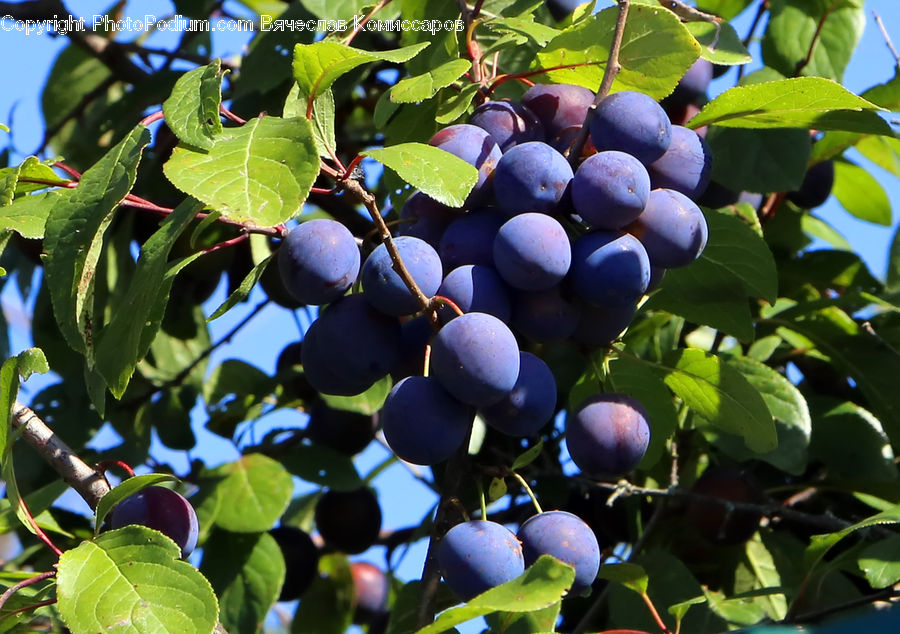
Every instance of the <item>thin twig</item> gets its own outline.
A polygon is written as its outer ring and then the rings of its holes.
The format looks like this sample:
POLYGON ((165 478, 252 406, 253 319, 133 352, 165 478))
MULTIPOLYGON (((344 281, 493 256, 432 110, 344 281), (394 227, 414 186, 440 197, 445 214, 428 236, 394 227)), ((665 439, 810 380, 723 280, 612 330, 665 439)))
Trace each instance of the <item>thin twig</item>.
POLYGON ((884 39, 887 46, 895 60, 899 73, 900 71, 900 55, 896 49, 879 14, 873 10, 872 13, 875 21, 884 39))
POLYGON ((815 48, 821 36, 825 23, 832 12, 830 7, 824 11, 817 24, 813 37, 811 41, 805 58, 798 63, 794 71, 794 77, 799 77, 804 68, 811 62, 815 48))
POLYGON ((608 95, 616 76, 621 69, 619 56, 631 0, 618 0, 618 15, 609 55, 600 87, 594 101, 589 108, 582 126, 569 150, 568 157, 570 164, 576 166, 588 136, 590 123, 600 102, 608 95))
POLYGON ((375 14, 389 4, 393 0, 381 0, 355 25, 353 30, 342 43, 349 46, 353 40, 363 28, 371 19, 375 14))
POLYGON ((17 592, 22 589, 56 576, 56 571, 47 571, 34 576, 19 582, 10 587, 0 595, 0 610, 11 597, 17 592))

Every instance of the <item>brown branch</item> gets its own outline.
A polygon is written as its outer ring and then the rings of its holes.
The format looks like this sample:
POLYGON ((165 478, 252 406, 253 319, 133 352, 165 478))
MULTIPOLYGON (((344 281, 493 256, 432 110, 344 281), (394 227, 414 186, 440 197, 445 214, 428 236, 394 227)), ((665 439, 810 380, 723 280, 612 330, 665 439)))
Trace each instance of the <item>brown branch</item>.
POLYGON ((873 10, 872 12, 875 21, 882 35, 886 45, 894 58, 899 73, 900 71, 900 55, 896 49, 879 14, 873 10))
POLYGON ((98 502, 111 488, 104 476, 79 458, 66 443, 55 434, 37 415, 33 410, 16 400, 12 409, 13 418, 12 423, 13 429, 20 431, 23 439, 39 453, 42 457, 88 504, 92 509, 96 507, 98 502))
POLYGON ((590 123, 600 102, 608 95, 616 76, 621 69, 621 65, 619 61, 619 56, 631 0, 618 0, 618 15, 609 56, 598 92, 586 115, 584 122, 568 152, 568 159, 571 165, 575 167, 580 156, 588 136, 590 123))

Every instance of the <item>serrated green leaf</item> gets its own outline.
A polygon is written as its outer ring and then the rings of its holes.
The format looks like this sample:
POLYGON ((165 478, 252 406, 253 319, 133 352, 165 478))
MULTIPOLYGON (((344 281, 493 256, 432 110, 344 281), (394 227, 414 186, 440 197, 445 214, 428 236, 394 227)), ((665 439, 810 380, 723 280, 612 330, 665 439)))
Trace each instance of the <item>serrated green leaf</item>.
MULTIPOLYGON (((634 4, 630 8, 619 55, 621 69, 614 84, 613 90, 638 90, 660 100, 671 93, 678 81, 700 55, 701 47, 677 17, 663 7, 634 4)), ((576 67, 550 71, 545 75, 550 82, 576 84, 596 91, 600 85, 614 32, 618 9, 611 6, 568 28, 548 43, 544 49, 538 52, 535 67, 546 69, 562 65, 587 64, 576 67)))
POLYGON ((221 505, 215 519, 217 525, 226 530, 240 533, 265 531, 271 529, 289 504, 293 490, 293 483, 290 475, 281 464, 270 458, 261 454, 250 454, 217 468, 210 473, 210 477, 219 479, 215 485, 225 503, 221 505))
POLYGON ((195 69, 184 74, 176 83, 171 95, 163 103, 163 111, 167 124, 180 141, 188 145, 207 150, 213 147, 215 137, 221 133, 223 129, 219 112, 221 101, 221 61, 216 59, 206 66, 195 69))
POLYGON ((402 79, 389 90, 389 100, 394 103, 416 103, 433 97, 440 89, 450 85, 462 76, 472 66, 468 60, 456 59, 445 63, 427 73, 402 79))
POLYGON ((835 180, 832 192, 846 211, 855 217, 865 221, 884 226, 892 226, 892 215, 891 204, 887 194, 884 189, 874 177, 865 169, 847 161, 834 161, 835 180))
POLYGON ((83 175, 78 186, 67 196, 57 198, 47 219, 45 231, 44 248, 48 255, 44 261, 45 278, 50 291, 54 312, 61 331, 70 347, 85 355, 89 366, 93 365, 94 349, 94 280, 104 236, 118 205, 130 191, 134 183, 142 149, 150 142, 150 132, 142 126, 138 126, 83 175))
POLYGON ((306 445, 298 445, 291 448, 287 454, 281 457, 282 464, 293 474, 306 481, 321 485, 330 489, 342 491, 352 491, 359 488, 364 484, 351 458, 327 447, 306 445))
POLYGON ((130 496, 148 487, 164 482, 177 482, 178 478, 169 474, 154 473, 135 476, 128 478, 112 489, 101 498, 95 510, 94 526, 94 535, 98 535, 104 520, 113 507, 121 501, 130 496))
POLYGON ((753 60, 733 26, 726 22, 722 22, 717 25, 707 22, 699 21, 687 23, 686 27, 701 45, 701 57, 715 64, 731 66, 749 63, 753 60), (714 49, 710 47, 715 40, 717 45, 714 49))
POLYGON ((898 474, 890 441, 880 421, 870 412, 854 403, 830 399, 817 398, 811 401, 815 423, 809 449, 812 458, 824 464, 832 478, 842 480, 859 480, 873 483, 884 482, 896 482, 898 474), (847 438, 853 438, 853 444, 847 442, 847 438))
POLYGON ((890 126, 874 112, 880 108, 861 97, 857 96, 833 81, 817 77, 802 77, 735 87, 721 94, 706 105, 687 125, 693 129, 712 124, 728 127, 753 128, 797 128, 823 130, 839 130, 872 134, 892 134, 890 126))
POLYGON ((487 591, 471 600, 465 605, 445 611, 430 625, 419 630, 417 634, 436 634, 444 632, 457 625, 495 611, 517 612, 530 612, 546 608, 558 602, 564 593, 574 581, 574 568, 546 555, 542 555, 524 574, 513 580, 487 591))
MULTIPOLYGON (((202 207, 196 200, 186 198, 165 220, 160 227, 144 244, 133 276, 122 303, 129 309, 116 312, 96 337, 95 348, 96 368, 102 375, 114 397, 119 398, 123 395, 138 363, 146 354, 161 325, 174 276, 175 269, 168 263, 169 253, 174 242, 202 207)), ((178 266, 184 266, 187 262, 181 262, 178 266)))
POLYGON ((674 352, 667 356, 667 364, 673 369, 665 378, 666 383, 687 405, 714 425, 728 432, 742 436, 747 447, 756 452, 772 451, 777 445, 777 435, 773 419, 762 396, 740 373, 721 361, 718 357, 696 349, 685 349, 674 352))
POLYGON ((545 45, 561 32, 557 29, 534 21, 534 16, 526 14, 514 17, 493 19, 486 22, 486 26, 492 30, 501 34, 508 33, 523 36, 532 41, 539 46, 545 45))
POLYGON ((649 583, 649 579, 645 570, 639 565, 631 563, 618 563, 616 564, 609 564, 601 566, 598 574, 598 578, 604 579, 615 582, 622 585, 639 594, 646 594, 649 583))
POLYGON ((46 221, 56 203, 69 195, 69 191, 53 191, 37 194, 24 196, 14 200, 10 205, 0 207, 0 229, 11 229, 26 238, 43 238, 46 221))
POLYGON ((445 94, 449 92, 449 96, 440 103, 437 110, 436 123, 443 125, 453 123, 468 110, 478 92, 479 88, 478 84, 467 84, 459 91, 444 91, 445 94))
POLYGON ((425 144, 412 142, 378 149, 373 149, 360 153, 380 162, 395 172, 405 181, 437 201, 452 207, 461 207, 477 181, 478 171, 474 166, 446 151, 425 144), (435 178, 435 174, 440 174, 442 178, 435 178))
POLYGON ((138 632, 157 631, 205 634, 211 633, 217 624, 218 604, 208 581, 191 564, 179 560, 180 550, 172 540, 158 532, 142 526, 134 525, 104 533, 92 542, 86 542, 63 553, 59 560, 57 576, 57 606, 64 621, 74 633, 100 632, 138 632))
POLYGON ((836 249, 852 252, 853 248, 846 238, 842 235, 831 225, 811 213, 803 213, 800 220, 800 226, 804 233, 814 238, 817 238, 831 245, 836 249))
POLYGON ((216 530, 204 544, 200 572, 206 576, 218 597, 220 608, 219 620, 228 632, 259 632, 266 615, 277 599, 285 576, 285 562, 278 544, 269 533, 253 533, 239 534, 216 530))
POLYGON ((429 41, 389 51, 366 51, 354 48, 332 41, 321 41, 313 44, 298 44, 294 47, 293 72, 301 93, 305 96, 315 98, 332 85, 335 80, 345 73, 363 64, 378 61, 386 61, 399 63, 408 61, 430 45, 429 41))
POLYGON ((284 119, 273 117, 251 119, 242 127, 223 129, 208 153, 178 146, 163 169, 167 177, 177 188, 202 201, 233 221, 273 227, 299 213, 321 166, 310 122, 302 118, 284 119))
POLYGON ((667 610, 676 620, 679 624, 690 608, 694 605, 705 603, 707 599, 705 595, 701 595, 669 606, 667 610))
MULTIPOLYGON (((336 147, 335 132, 335 108, 333 92, 330 88, 320 92, 313 105, 312 120, 313 137, 321 157, 330 157, 336 147)), ((308 106, 308 100, 301 92, 298 84, 294 83, 284 105, 283 118, 306 118, 308 106)))
POLYGON ((539 440, 538 443, 528 449, 518 456, 516 458, 511 466, 512 471, 520 469, 532 463, 540 454, 543 449, 543 440, 539 440))
POLYGON ((858 559, 858 566, 871 586, 877 589, 886 588, 895 584, 900 580, 900 535, 894 534, 864 548, 858 559))
POLYGON ((831 548, 848 535, 865 528, 882 525, 900 523, 900 504, 888 510, 879 513, 839 531, 822 535, 814 535, 804 552, 803 561, 808 571, 813 570, 822 560, 831 548))
POLYGON ((252 290, 263 274, 272 257, 272 255, 254 266, 237 287, 228 297, 210 316, 207 321, 212 321, 224 315, 232 308, 236 305, 246 300, 252 290))

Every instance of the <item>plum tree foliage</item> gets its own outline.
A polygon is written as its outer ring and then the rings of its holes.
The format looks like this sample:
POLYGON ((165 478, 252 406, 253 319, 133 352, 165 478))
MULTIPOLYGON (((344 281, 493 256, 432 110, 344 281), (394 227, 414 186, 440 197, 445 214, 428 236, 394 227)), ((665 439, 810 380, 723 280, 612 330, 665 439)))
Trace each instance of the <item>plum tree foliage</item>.
MULTIPOLYGON (((857 250, 815 211, 832 193, 850 215, 889 226, 892 211, 879 179, 896 177, 899 150, 890 113, 900 111, 900 75, 856 95, 841 84, 867 19, 865 0, 598 1, 426 0, 246 2, 257 25, 240 57, 212 60, 210 32, 185 33, 163 52, 128 31, 65 34, 40 99, 47 138, 34 156, 24 156, 0 125, 0 284, 14 281, 29 316, 27 350, 11 351, 12 323, 0 329, 0 398, 10 414, 0 430, 3 532, 21 542, 0 568, 2 631, 339 632, 356 625, 371 633, 444 632, 472 620, 494 632, 621 631, 713 633, 742 628, 818 627, 896 631, 900 554, 897 450, 900 445, 900 240, 894 239, 886 279, 871 273, 857 250), (282 351, 273 370, 261 355, 221 360, 215 352, 228 340, 259 350, 244 329, 264 311, 280 319, 265 335, 282 351), (230 444, 237 459, 213 465, 194 433, 199 426, 230 444), (188 469, 167 462, 150 442, 190 456, 188 469), (403 485, 433 491, 431 503, 415 508, 403 485), (60 496, 71 487, 91 509, 76 513, 60 496), (40 388, 19 391, 20 381, 47 371, 40 388), (232 321, 226 336, 212 338, 209 321, 232 321), (730 22, 743 13, 753 30, 739 35, 730 22), (406 526, 395 518, 399 507, 422 521, 406 526), (97 440, 100 428, 116 431, 114 443, 97 440)), ((175 1, 175 12, 199 20, 232 21, 222 2, 175 1)), ((44 19, 59 2, 0 3, 12 20, 44 19)))

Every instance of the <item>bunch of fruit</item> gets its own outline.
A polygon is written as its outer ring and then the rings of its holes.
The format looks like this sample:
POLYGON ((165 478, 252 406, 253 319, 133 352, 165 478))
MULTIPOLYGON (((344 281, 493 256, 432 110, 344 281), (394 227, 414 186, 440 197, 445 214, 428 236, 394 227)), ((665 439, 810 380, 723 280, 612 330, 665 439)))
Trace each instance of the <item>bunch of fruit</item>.
MULTIPOLYGON (((556 84, 531 86, 519 103, 489 100, 475 109, 468 123, 453 125, 435 134, 429 142, 477 167, 479 177, 463 208, 452 209, 417 191, 402 207, 393 256, 387 243, 378 245, 363 261, 358 242, 348 229, 334 220, 311 220, 286 233, 277 258, 284 286, 301 303, 325 306, 302 341, 301 360, 307 382, 318 393, 355 396, 389 374, 395 382, 379 417, 388 444, 400 459, 419 465, 434 465, 450 458, 466 442, 477 410, 487 424, 512 437, 533 437, 557 412, 556 381, 544 360, 519 346, 572 339, 584 347, 608 345, 631 323, 639 301, 669 268, 686 266, 699 256, 707 241, 707 224, 694 199, 704 192, 712 161, 704 140, 690 129, 672 124, 660 104, 642 93, 624 91, 600 99, 590 120, 589 135, 583 144, 576 141, 596 94, 579 86, 556 84), (409 290, 406 277, 413 279, 427 302, 409 290), (362 291, 346 293, 358 281, 362 291)), ((573 514, 543 513, 524 523, 518 535, 483 520, 453 527, 442 542, 440 559, 447 583, 464 599, 517 575, 541 554, 551 554, 577 567, 576 587, 583 590, 595 576, 600 554, 593 532, 573 514), (591 545, 565 550, 563 543, 591 545)), ((590 477, 615 477, 634 469, 645 453, 651 430, 642 404, 624 394, 600 394, 587 400, 568 416, 566 432, 569 453, 581 472, 590 477)))

